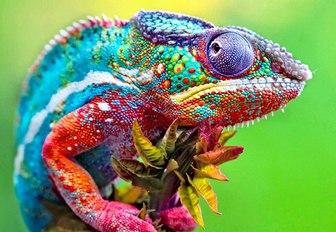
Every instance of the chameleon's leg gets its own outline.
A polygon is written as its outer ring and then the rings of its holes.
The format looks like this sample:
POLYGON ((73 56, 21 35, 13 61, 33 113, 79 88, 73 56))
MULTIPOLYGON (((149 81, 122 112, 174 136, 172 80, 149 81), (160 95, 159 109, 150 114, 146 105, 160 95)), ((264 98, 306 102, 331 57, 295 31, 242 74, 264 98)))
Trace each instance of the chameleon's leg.
POLYGON ((43 147, 42 156, 48 170, 54 183, 62 196, 77 216, 96 229, 102 231, 156 231, 151 224, 137 217, 138 211, 135 207, 126 204, 104 200, 101 196, 97 187, 91 176, 77 163, 71 158, 82 152, 90 149, 102 143, 109 136, 113 133, 122 133, 119 126, 126 126, 122 123, 129 123, 128 117, 135 115, 127 111, 127 106, 123 107, 123 112, 116 110, 119 106, 106 103, 101 99, 95 98, 94 100, 75 111, 63 117, 52 130, 46 139, 43 147))
POLYGON ((192 231, 198 226, 194 219, 191 216, 185 207, 182 206, 168 209, 161 211, 159 215, 161 219, 160 222, 166 226, 174 230, 175 231, 192 231))

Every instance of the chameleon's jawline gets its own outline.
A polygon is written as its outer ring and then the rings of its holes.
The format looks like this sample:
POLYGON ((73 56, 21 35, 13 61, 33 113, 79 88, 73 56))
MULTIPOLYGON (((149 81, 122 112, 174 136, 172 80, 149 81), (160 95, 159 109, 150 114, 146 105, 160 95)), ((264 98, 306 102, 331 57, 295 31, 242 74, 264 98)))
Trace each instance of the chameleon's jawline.
POLYGON ((189 89, 183 92, 175 94, 170 97, 172 101, 178 104, 194 99, 206 94, 213 93, 222 93, 228 91, 234 91, 238 89, 250 88, 251 89, 255 88, 259 90, 268 89, 276 89, 281 87, 287 89, 298 89, 300 93, 303 89, 305 85, 305 81, 295 80, 288 78, 280 78, 274 79, 270 77, 266 78, 256 78, 248 80, 243 81, 238 79, 234 80, 221 81, 215 84, 211 83, 202 85, 203 86, 197 86, 189 89))

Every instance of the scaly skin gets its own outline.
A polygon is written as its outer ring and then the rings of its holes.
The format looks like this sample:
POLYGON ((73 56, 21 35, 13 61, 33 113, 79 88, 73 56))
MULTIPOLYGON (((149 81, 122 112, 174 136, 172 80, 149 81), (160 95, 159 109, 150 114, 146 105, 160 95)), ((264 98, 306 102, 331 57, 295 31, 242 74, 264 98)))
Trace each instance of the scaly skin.
MULTIPOLYGON (((17 131, 18 152, 15 169, 15 186, 25 221, 31 231, 40 231, 52 221, 52 215, 42 203, 48 201, 58 204, 67 204, 77 216, 97 230, 114 231, 121 229, 128 231, 155 231, 149 220, 145 221, 136 217, 138 210, 126 204, 104 200, 104 188, 117 178, 111 166, 110 157, 133 158, 137 155, 131 139, 131 125, 136 119, 149 138, 156 139, 174 119, 179 118, 182 125, 193 126, 206 119, 213 124, 219 124, 225 127, 251 121, 285 106, 292 99, 298 96, 303 89, 304 81, 311 78, 311 73, 306 65, 292 59, 291 54, 279 46, 244 28, 234 27, 219 28, 197 18, 164 12, 145 12, 141 11, 129 21, 89 18, 63 30, 48 44, 31 70, 24 89, 19 108, 19 125, 17 131)), ((181 207, 162 211, 162 223, 176 230, 192 230, 196 225, 185 209, 181 207)))

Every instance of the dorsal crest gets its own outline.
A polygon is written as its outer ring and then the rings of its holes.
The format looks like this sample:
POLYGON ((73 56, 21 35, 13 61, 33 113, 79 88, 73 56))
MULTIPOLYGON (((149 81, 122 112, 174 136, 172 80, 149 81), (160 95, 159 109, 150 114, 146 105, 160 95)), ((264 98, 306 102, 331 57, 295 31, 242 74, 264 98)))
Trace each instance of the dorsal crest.
POLYGON ((145 38, 150 40, 154 43, 160 43, 175 44, 176 38, 180 37, 184 37, 199 33, 207 29, 214 28, 214 25, 198 18, 179 14, 160 11, 141 11, 133 17, 132 21, 134 21, 137 27, 141 33, 145 38))
POLYGON ((60 30, 58 34, 55 35, 53 39, 52 39, 47 43, 35 62, 29 69, 29 74, 35 71, 37 67, 41 62, 46 54, 51 50, 52 50, 55 45, 59 44, 63 44, 67 43, 67 42, 70 37, 75 35, 87 28, 100 27, 106 28, 115 27, 121 27, 126 25, 130 22, 127 20, 121 20, 116 16, 112 19, 103 14, 102 17, 94 16, 96 17, 88 16, 86 20, 79 20, 78 22, 74 22, 71 26, 69 26, 65 29, 60 30))

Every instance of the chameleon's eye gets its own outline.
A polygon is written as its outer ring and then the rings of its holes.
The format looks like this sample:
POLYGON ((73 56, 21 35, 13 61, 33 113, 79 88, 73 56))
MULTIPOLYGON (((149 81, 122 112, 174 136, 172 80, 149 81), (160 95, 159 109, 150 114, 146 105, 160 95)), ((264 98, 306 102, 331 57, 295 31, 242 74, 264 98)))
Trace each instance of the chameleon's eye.
POLYGON ((253 63, 254 59, 254 52, 251 45, 245 38, 238 34, 233 32, 228 32, 219 35, 211 40, 208 46, 207 51, 209 60, 211 64, 216 71, 224 76, 236 76, 241 74, 251 67, 253 63))

